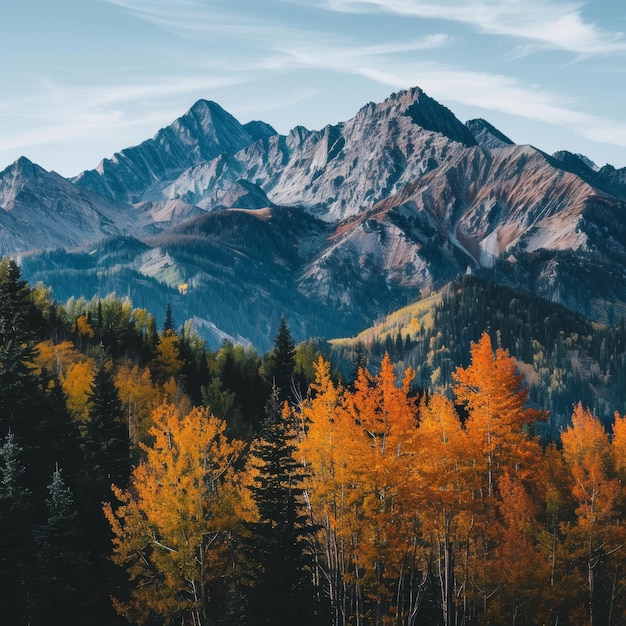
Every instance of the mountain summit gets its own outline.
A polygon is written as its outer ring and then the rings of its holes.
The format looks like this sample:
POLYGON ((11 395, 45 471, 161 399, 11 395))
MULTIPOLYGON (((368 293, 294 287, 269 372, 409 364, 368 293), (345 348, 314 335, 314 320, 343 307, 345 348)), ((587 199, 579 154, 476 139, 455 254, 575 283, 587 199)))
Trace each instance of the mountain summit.
POLYGON ((48 172, 25 157, 21 158, 0 173, 0 254, 5 255, 34 249, 69 248, 136 229, 139 215, 133 207, 119 203, 74 185, 68 180, 53 172, 48 172))
POLYGON ((242 124, 212 101, 199 100, 188 112, 141 145, 125 149, 69 182, 22 159, 0 174, 1 240, 4 252, 91 244, 88 249, 23 257, 23 270, 28 280, 44 280, 59 297, 129 292, 136 304, 157 311, 165 300, 172 302, 177 319, 193 318, 217 341, 227 337, 268 348, 276 320, 286 314, 296 338, 354 333, 389 311, 439 288, 469 269, 497 282, 524 287, 599 322, 617 321, 626 311, 626 170, 593 167, 584 157, 563 152, 550 156, 529 145, 517 145, 485 120, 463 122, 417 87, 390 95, 384 102, 366 104, 349 120, 314 131, 298 126, 285 137, 260 120, 242 124), (114 239, 95 247, 92 242, 107 235, 114 239), (178 284, 186 284, 185 294, 178 294, 178 284))
POLYGON ((224 153, 235 153, 259 138, 276 132, 268 125, 252 122, 249 131, 214 101, 198 100, 190 110, 167 127, 160 130, 154 137, 136 146, 122 150, 110 159, 103 159, 96 169, 83 172, 72 181, 79 187, 86 188, 119 201, 139 202, 143 193, 151 187, 173 178, 184 170, 200 163, 209 161, 224 153))

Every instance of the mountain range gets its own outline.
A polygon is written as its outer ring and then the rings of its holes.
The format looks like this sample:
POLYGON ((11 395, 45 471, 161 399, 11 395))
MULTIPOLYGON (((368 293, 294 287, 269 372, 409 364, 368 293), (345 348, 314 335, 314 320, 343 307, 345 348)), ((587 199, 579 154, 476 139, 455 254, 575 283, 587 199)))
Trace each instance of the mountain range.
POLYGON ((529 145, 517 145, 487 121, 478 119, 462 123, 452 112, 416 88, 393 94, 382 103, 367 103, 348 121, 313 131, 300 126, 283 136, 261 120, 242 124, 216 103, 202 100, 151 139, 121 151, 70 180, 21 158, 0 173, 0 253, 18 258, 25 278, 51 286, 56 300, 114 292, 163 316, 168 301, 178 322, 191 318, 213 347, 227 339, 268 349, 281 315, 286 315, 295 338, 352 336, 393 310, 425 296, 467 273, 533 293, 560 304, 594 322, 614 323, 626 314, 626 168, 598 167, 583 156, 563 151, 549 155, 529 145))

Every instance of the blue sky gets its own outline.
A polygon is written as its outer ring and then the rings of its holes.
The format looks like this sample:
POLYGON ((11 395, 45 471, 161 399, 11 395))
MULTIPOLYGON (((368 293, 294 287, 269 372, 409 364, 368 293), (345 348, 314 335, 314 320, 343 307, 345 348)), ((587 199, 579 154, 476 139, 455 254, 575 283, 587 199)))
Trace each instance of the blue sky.
POLYGON ((56 0, 14 0, 0 8, 0 171, 22 155, 67 177, 94 166, 104 157, 148 138, 186 111, 199 98, 214 100, 243 122, 261 118, 284 134, 299 123, 313 130, 351 118, 367 101, 379 102, 397 90, 417 86, 453 111, 463 121, 477 116, 487 119, 518 144, 529 143, 548 152, 563 149, 584 153, 599 164, 626 165, 626 7, 613 0, 574 2, 558 0, 56 0))

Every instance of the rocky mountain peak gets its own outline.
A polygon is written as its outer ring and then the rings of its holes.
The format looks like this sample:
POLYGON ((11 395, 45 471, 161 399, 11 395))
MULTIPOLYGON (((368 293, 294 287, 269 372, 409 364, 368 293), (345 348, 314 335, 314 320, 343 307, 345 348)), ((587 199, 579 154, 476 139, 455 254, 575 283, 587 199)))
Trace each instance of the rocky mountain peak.
POLYGON ((173 179, 185 170, 224 154, 233 154, 255 141, 240 122, 215 102, 200 99, 182 116, 166 127, 158 131, 154 138, 147 140, 136 146, 125 149, 102 161, 97 168, 82 173, 73 180, 75 184, 116 200, 134 203, 151 199, 144 195, 151 187, 173 179))
POLYGON ((452 140, 468 146, 476 145, 476 140, 472 134, 467 128, 449 109, 430 97, 420 88, 417 87, 393 94, 380 105, 389 108, 407 116, 416 124, 428 131, 440 133, 452 140))
POLYGON ((31 177, 34 176, 40 176, 48 173, 45 169, 29 160, 27 157, 22 156, 0 173, 0 179, 5 179, 10 177, 15 178, 21 176, 31 177))
POLYGON ((0 173, 0 207, 9 210, 13 208, 19 195, 22 194, 24 189, 32 189, 32 198, 36 198, 36 189, 41 191, 51 186, 50 180, 55 180, 55 186, 59 183, 69 185, 67 181, 58 175, 47 171, 27 158, 22 156, 0 173))
POLYGON ((391 94, 388 98, 378 104, 371 102, 362 107, 351 121, 355 125, 367 124, 380 121, 388 121, 406 116, 415 124, 428 131, 440 133, 453 140, 468 145, 476 145, 476 140, 464 125, 454 115, 451 111, 430 97, 421 88, 416 87, 391 94))
POLYGON ((266 138, 277 135, 278 133, 271 125, 259 120, 254 120, 247 123, 243 126, 246 131, 253 141, 266 138))
POLYGON ((237 151, 251 142, 251 138, 241 124, 229 113, 214 101, 199 100, 181 117, 176 120, 168 127, 159 132, 154 139, 155 143, 167 146, 172 139, 169 134, 174 133, 179 140, 186 145, 197 150, 199 156, 205 159, 213 158, 223 152, 237 151))
POLYGON ((515 144, 514 142, 487 121, 481 118, 469 120, 465 124, 475 138, 479 145, 489 149, 495 149, 515 144))

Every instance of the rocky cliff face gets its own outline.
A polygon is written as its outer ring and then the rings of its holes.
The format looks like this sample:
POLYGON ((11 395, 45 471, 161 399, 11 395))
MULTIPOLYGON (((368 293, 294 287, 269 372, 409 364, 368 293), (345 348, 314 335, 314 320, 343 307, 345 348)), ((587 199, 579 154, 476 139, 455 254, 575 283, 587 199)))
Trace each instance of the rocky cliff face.
POLYGON ((148 191, 153 187, 158 187, 184 170, 197 164, 211 160, 224 153, 234 153, 258 139, 276 134, 270 126, 261 122, 250 123, 247 127, 242 125, 231 115, 214 102, 199 100, 187 113, 167 127, 159 131, 154 138, 115 154, 111 159, 104 159, 96 169, 84 172, 73 180, 76 185, 117 200, 134 203, 146 199, 156 199, 148 191))
MULTIPOLYGON (((416 88, 367 105, 346 122, 315 131, 297 127, 284 137, 262 122, 240 123, 214 103, 203 101, 152 139, 121 152, 70 182, 23 161, 0 173, 1 244, 5 253, 33 248, 74 247, 107 236, 131 235, 133 239, 120 239, 99 262, 96 248, 84 277, 86 298, 98 290, 130 291, 138 305, 152 307, 165 297, 179 307, 177 318, 195 317, 219 336, 243 338, 265 348, 274 328, 273 317, 288 313, 296 338, 352 332, 386 312, 435 289, 468 270, 536 292, 600 321, 611 321, 626 312, 626 169, 598 168, 582 156, 563 152, 550 156, 530 146, 517 146, 484 119, 462 123, 447 109, 416 88), (177 296, 177 284, 184 281, 190 285, 188 296, 177 296)), ((42 279, 66 294, 60 277, 32 256, 24 264, 30 279, 42 279)), ((56 268, 85 266, 81 251, 56 258, 56 268)))
POLYGON ((244 178, 259 185, 276 205, 302 206, 322 219, 334 221, 360 213, 422 175, 448 161, 458 149, 477 143, 475 137, 449 110, 435 102, 417 88, 391 96, 383 104, 367 104, 348 122, 316 131, 297 126, 287 137, 279 136, 267 137, 248 146, 235 154, 222 155, 215 161, 201 164, 185 172, 170 184, 160 189, 163 198, 184 198, 208 210, 222 203, 222 195, 237 180, 244 178))
POLYGON ((139 219, 138 211, 131 206, 115 202, 86 190, 79 189, 69 181, 55 173, 46 171, 23 157, 0 173, 0 254, 10 254, 40 248, 72 247, 135 229, 139 219))

